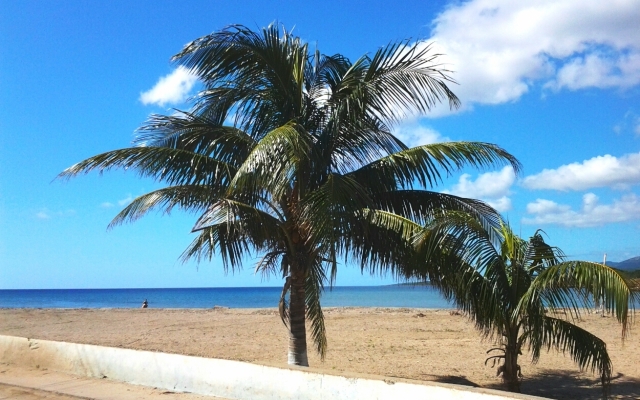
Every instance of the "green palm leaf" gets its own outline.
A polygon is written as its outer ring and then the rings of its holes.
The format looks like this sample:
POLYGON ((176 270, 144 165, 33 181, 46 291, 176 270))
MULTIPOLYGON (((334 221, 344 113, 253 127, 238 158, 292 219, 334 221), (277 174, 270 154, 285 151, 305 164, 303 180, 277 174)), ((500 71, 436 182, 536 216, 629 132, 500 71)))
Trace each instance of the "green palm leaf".
POLYGON ((412 221, 396 214, 380 210, 367 209, 362 211, 357 224, 352 224, 344 233, 344 240, 338 241, 338 252, 345 255, 345 263, 352 257, 360 262, 361 270, 366 271, 373 275, 379 275, 390 274, 396 278, 402 280, 406 279, 407 272, 416 261, 415 252, 410 240, 421 227, 412 221))
POLYGON ((206 117, 198 116, 192 113, 181 112, 177 115, 167 116, 152 114, 143 126, 139 128, 134 144, 140 147, 167 147, 186 150, 211 157, 223 162, 227 162, 237 167, 241 164, 255 144, 255 140, 242 131, 233 127, 223 126, 218 122, 206 117))
POLYGON ((594 373, 599 372, 604 389, 610 384, 612 373, 612 364, 606 349, 606 345, 602 340, 585 330, 566 321, 546 316, 542 316, 539 320, 529 324, 529 330, 526 336, 530 344, 529 348, 535 363, 539 358, 541 348, 546 347, 548 351, 552 348, 563 353, 568 353, 581 369, 586 369, 594 373))
POLYGON ((380 115, 391 120, 401 120, 406 117, 405 112, 398 112, 398 109, 423 113, 428 111, 437 104, 443 101, 448 101, 451 108, 458 108, 461 103, 448 87, 446 83, 454 83, 453 79, 448 76, 449 72, 436 63, 439 54, 432 54, 430 45, 421 48, 417 46, 409 47, 407 42, 398 42, 389 45, 377 51, 371 59, 364 79, 371 94, 372 108, 380 115))
POLYGON ((283 196, 293 178, 298 164, 308 157, 310 144, 303 134, 298 131, 299 127, 292 123, 280 127, 267 134, 252 150, 235 176, 231 185, 230 192, 258 193, 264 191, 271 193, 276 199, 283 196))
POLYGON ((399 187, 403 188, 412 187, 416 181, 423 187, 429 188, 441 183, 443 173, 447 176, 466 166, 477 168, 486 168, 499 165, 506 161, 511 165, 515 173, 520 173, 520 163, 512 156, 498 146, 486 143, 468 142, 448 142, 421 146, 405 150, 388 156, 352 172, 350 176, 357 180, 369 178, 369 180, 377 179, 379 189, 395 190, 399 187))
POLYGON ((540 273, 533 282, 529 291, 522 299, 523 306, 539 297, 543 300, 546 306, 552 309, 557 309, 569 306, 575 317, 579 318, 581 307, 591 307, 593 299, 603 297, 603 305, 606 311, 615 313, 617 319, 622 325, 623 337, 629 330, 629 311, 634 312, 634 303, 640 299, 640 292, 633 291, 631 282, 614 269, 597 263, 581 261, 567 261, 547 268, 540 273), (580 291, 583 291, 590 296, 576 296, 580 291))
POLYGON ((313 263, 305 280, 305 295, 306 317, 311 323, 311 336, 314 342, 316 349, 322 360, 326 357, 327 345, 326 331, 324 323, 324 317, 321 306, 320 300, 324 284, 328 280, 323 268, 322 262, 316 258, 313 263))
POLYGON ((336 174, 330 174, 325 183, 304 199, 301 204, 300 223, 308 228, 309 240, 319 244, 326 242, 325 245, 339 241, 344 234, 356 221, 358 213, 372 204, 365 189, 357 182, 352 179, 336 174))
POLYGON ((89 158, 66 169, 58 177, 63 178, 68 178, 95 170, 102 172, 113 168, 132 169, 136 170, 139 175, 153 178, 158 181, 162 181, 172 185, 205 185, 226 187, 230 182, 235 172, 235 168, 230 164, 185 150, 160 147, 133 147, 108 152, 89 158))
POLYGON ((180 186, 173 186, 157 190, 138 197, 117 214, 109 225, 109 229, 125 222, 134 222, 145 215, 154 208, 162 208, 164 213, 170 213, 174 207, 178 207, 184 210, 191 211, 201 211, 207 208, 211 202, 215 200, 222 193, 215 193, 214 189, 210 186, 202 185, 182 185, 180 186))
MULTIPOLYGON (((462 212, 484 222, 487 230, 498 225, 500 217, 498 212, 490 206, 479 200, 465 198, 449 194, 423 190, 396 190, 369 194, 375 208, 394 212, 423 225, 431 222, 438 218, 455 211, 462 212)), ((370 187, 368 179, 363 186, 370 187)))

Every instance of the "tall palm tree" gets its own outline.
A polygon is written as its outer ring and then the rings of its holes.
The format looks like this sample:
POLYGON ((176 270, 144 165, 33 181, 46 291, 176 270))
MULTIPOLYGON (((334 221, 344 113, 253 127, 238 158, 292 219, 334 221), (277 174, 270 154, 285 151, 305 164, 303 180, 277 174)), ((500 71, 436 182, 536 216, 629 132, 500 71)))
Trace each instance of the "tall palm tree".
MULTIPOLYGON (((528 240, 520 238, 503 222, 500 227, 487 230, 485 226, 480 225, 475 217, 453 212, 443 218, 438 218, 413 237, 422 260, 429 260, 431 271, 438 265, 447 265, 447 274, 434 277, 436 285, 468 315, 483 334, 496 340, 499 346, 489 350, 490 355, 484 363, 498 366, 498 373, 510 391, 520 391, 521 369, 517 361, 523 347, 527 345, 534 363, 538 361, 541 350, 553 348, 569 355, 581 368, 599 372, 604 389, 611 381, 612 365, 604 343, 601 339, 572 323, 580 318, 580 313, 592 306, 594 295, 602 296, 605 309, 615 314, 622 327, 622 336, 626 335, 635 303, 640 297, 636 287, 619 272, 602 264, 583 261, 567 261, 561 249, 546 244, 540 229, 528 240), (568 317, 559 318, 565 311, 568 317)), ((407 271, 415 276, 425 275, 425 270, 407 271)))
POLYGON ((319 354, 325 356, 326 340, 320 298, 324 285, 334 283, 339 256, 359 261, 364 271, 394 271, 410 248, 397 232, 402 218, 414 218, 419 222, 446 209, 468 211, 486 223, 495 222, 497 213, 482 202, 428 191, 445 176, 465 166, 483 168, 509 163, 518 172, 519 161, 496 145, 470 142, 445 143, 409 148, 391 133, 391 127, 410 113, 425 113, 442 100, 457 108, 459 101, 446 85, 452 81, 431 50, 408 46, 407 42, 393 43, 353 62, 340 55, 328 56, 309 51, 308 44, 274 25, 255 32, 242 26, 231 26, 188 44, 173 59, 197 75, 203 87, 190 110, 170 115, 153 115, 139 131, 133 147, 96 155, 69 168, 60 175, 68 177, 94 170, 129 167, 141 174, 166 183, 170 186, 138 197, 114 218, 112 225, 136 220, 154 208, 169 211, 175 206, 201 214, 192 231, 198 235, 183 254, 183 259, 211 259, 217 251, 221 254, 225 270, 240 268, 246 257, 256 253, 263 255, 256 266, 256 272, 281 275, 285 280, 280 301, 281 318, 289 330, 289 364, 308 365, 305 320, 310 319, 312 336, 319 354), (395 234, 396 240, 387 240, 385 234, 395 234))

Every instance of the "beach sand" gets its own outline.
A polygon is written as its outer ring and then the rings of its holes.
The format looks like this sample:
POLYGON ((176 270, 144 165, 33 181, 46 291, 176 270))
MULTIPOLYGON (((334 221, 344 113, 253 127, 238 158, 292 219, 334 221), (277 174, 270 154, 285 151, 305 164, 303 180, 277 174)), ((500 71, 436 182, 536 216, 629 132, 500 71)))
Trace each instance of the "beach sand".
MULTIPOLYGON (((233 309, 217 308, 209 309, 0 309, 0 334, 7 335, 227 359, 279 366, 286 365, 287 332, 274 309, 233 309)), ((309 339, 309 361, 311 366, 331 373, 354 372, 420 380, 444 382, 500 389, 501 383, 494 368, 484 365, 487 350, 494 346, 489 339, 484 340, 468 319, 449 310, 360 308, 328 308, 324 311, 329 348, 324 362, 317 356, 309 339)), ((539 362, 533 366, 526 350, 519 360, 524 376, 522 386, 523 393, 559 399, 599 399, 602 395, 598 377, 588 372, 580 372, 569 357, 555 352, 543 353, 539 362)), ((640 399, 640 327, 636 324, 625 341, 621 341, 621 329, 614 318, 585 314, 579 325, 606 341, 614 370, 611 398, 640 399)))

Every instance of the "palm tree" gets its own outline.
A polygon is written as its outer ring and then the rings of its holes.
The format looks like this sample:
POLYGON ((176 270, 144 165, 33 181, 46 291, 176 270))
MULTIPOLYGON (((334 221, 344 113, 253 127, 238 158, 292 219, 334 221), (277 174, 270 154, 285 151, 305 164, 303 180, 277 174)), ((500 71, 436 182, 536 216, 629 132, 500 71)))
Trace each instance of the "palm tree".
POLYGON ((153 209, 169 211, 177 207, 200 214, 193 230, 197 236, 183 254, 182 259, 210 260, 216 252, 222 256, 225 271, 238 269, 249 255, 262 254, 255 271, 268 275, 281 275, 285 280, 280 301, 281 318, 289 330, 289 364, 308 365, 305 320, 311 321, 311 335, 320 354, 325 355, 326 341, 320 297, 325 284, 334 284, 339 258, 358 261, 364 270, 393 272, 411 247, 397 235, 398 221, 413 217, 420 221, 445 209, 468 211, 487 223, 496 220, 497 212, 480 201, 427 191, 443 177, 465 166, 484 168, 508 163, 518 172, 520 165, 515 158, 494 144, 468 142, 445 143, 409 148, 391 134, 391 127, 410 113, 425 113, 442 100, 454 107, 460 102, 446 85, 452 81, 429 48, 408 47, 407 42, 393 43, 353 62, 340 55, 328 56, 309 51, 308 44, 273 24, 257 33, 242 26, 231 26, 188 44, 173 59, 197 75, 203 86, 191 109, 170 115, 153 115, 140 129, 132 147, 96 155, 69 168, 61 174, 64 178, 98 169, 125 168, 166 183, 168 187, 138 197, 115 217, 111 225, 134 221, 153 209), (395 233, 396 240, 387 240, 384 235, 395 233))
MULTIPOLYGON (((628 331, 630 320, 629 310, 634 311, 634 304, 640 297, 633 284, 617 271, 602 264, 583 261, 568 261, 560 249, 546 244, 540 229, 528 240, 521 239, 503 222, 500 227, 487 230, 474 217, 454 212, 443 218, 438 218, 413 237, 422 260, 429 260, 429 271, 440 265, 447 265, 447 274, 433 277, 435 284, 443 290, 444 294, 469 316, 484 335, 497 341, 498 346, 487 351, 491 354, 484 363, 499 364, 498 372, 509 390, 519 392, 522 373, 517 361, 523 347, 527 345, 534 363, 538 361, 541 350, 553 348, 569 355, 581 368, 599 372, 604 389, 610 384, 612 365, 604 341, 574 324, 586 307, 591 307, 596 293, 604 297, 604 309, 614 313, 621 324, 623 338, 628 331), (567 317, 557 318, 566 311, 567 317)), ((405 273, 424 277, 426 273, 423 267, 405 273)))

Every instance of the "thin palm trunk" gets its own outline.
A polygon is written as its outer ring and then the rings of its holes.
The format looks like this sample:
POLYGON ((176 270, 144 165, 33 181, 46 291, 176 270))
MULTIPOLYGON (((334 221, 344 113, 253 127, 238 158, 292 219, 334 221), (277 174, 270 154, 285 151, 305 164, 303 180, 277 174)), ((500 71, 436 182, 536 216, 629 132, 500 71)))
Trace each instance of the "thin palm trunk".
POLYGON ((505 352, 503 376, 503 381, 506 385, 508 390, 512 392, 520 392, 520 367, 518 364, 518 356, 520 352, 518 344, 518 329, 512 329, 507 335, 507 342, 505 348, 505 352))
POLYGON ((292 268, 291 275, 290 303, 289 306, 289 333, 288 356, 288 365, 308 366, 305 320, 305 298, 304 275, 300 268, 292 268))

